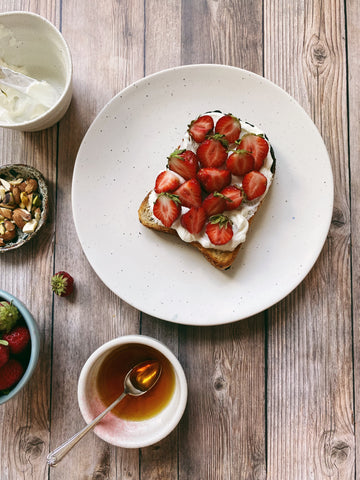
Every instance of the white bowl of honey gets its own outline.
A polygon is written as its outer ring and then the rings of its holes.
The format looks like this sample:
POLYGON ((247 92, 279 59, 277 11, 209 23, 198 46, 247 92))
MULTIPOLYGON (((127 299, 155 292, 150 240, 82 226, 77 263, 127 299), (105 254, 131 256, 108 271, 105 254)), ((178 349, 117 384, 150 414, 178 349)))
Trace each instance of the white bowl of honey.
POLYGON ((108 443, 124 448, 142 448, 156 443, 163 439, 176 427, 184 412, 187 400, 187 381, 182 367, 174 354, 163 344, 157 340, 144 335, 127 335, 110 341, 101 346, 89 357, 80 374, 78 385, 78 403, 85 422, 89 423, 118 397, 124 389, 124 379, 129 370, 140 362, 148 360, 158 360, 162 368, 161 375, 155 386, 145 394, 138 397, 128 395, 109 413, 104 417, 94 430, 97 435, 108 443))

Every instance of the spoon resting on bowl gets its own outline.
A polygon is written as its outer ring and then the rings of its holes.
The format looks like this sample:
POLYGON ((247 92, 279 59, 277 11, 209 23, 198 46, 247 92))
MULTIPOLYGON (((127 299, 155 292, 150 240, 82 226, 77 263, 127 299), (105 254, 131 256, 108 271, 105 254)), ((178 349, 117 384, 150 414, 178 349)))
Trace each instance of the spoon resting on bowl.
POLYGON ((47 463, 51 466, 56 466, 69 451, 94 427, 98 424, 103 417, 119 404, 126 395, 139 396, 144 394, 150 390, 157 382, 161 374, 162 368, 160 362, 153 360, 148 360, 135 365, 127 374, 124 381, 124 390, 122 394, 90 423, 54 450, 47 455, 47 463))

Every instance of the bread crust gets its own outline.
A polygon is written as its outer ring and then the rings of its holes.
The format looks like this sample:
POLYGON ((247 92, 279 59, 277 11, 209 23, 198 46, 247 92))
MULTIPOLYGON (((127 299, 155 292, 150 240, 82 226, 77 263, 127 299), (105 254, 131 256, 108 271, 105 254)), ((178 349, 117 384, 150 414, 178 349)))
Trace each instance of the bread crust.
MULTIPOLYGON (((215 267, 221 270, 226 270, 232 265, 240 249, 242 244, 240 244, 232 251, 226 251, 210 248, 211 249, 205 248, 198 242, 189 242, 189 245, 191 245, 200 251, 207 260, 215 267)), ((148 200, 151 192, 149 192, 142 202, 138 210, 139 220, 144 226, 157 231, 174 235, 178 235, 176 230, 159 224, 154 219, 148 200)))

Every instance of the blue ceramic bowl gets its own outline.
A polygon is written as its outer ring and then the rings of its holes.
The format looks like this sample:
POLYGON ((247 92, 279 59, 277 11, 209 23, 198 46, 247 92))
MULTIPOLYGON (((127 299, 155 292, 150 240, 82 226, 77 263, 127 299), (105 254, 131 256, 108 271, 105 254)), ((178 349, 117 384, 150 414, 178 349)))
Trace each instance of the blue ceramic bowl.
POLYGON ((15 387, 6 395, 0 395, 0 405, 6 402, 15 396, 26 384, 30 379, 37 364, 39 355, 40 339, 40 335, 38 326, 35 321, 35 320, 29 311, 24 305, 24 304, 11 294, 0 289, 0 301, 4 300, 13 302, 13 305, 17 307, 24 320, 26 323, 30 333, 31 339, 31 351, 29 363, 21 379, 15 387))

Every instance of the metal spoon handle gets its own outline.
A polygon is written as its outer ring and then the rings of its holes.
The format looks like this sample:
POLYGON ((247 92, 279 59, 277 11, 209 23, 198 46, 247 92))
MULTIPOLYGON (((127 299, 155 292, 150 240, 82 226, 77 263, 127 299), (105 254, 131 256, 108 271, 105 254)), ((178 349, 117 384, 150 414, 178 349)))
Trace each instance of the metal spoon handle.
POLYGON ((123 392, 121 396, 119 397, 108 407, 91 422, 65 442, 61 445, 48 454, 47 459, 47 463, 51 466, 56 466, 63 458, 83 437, 110 411, 127 395, 127 392, 123 392))

